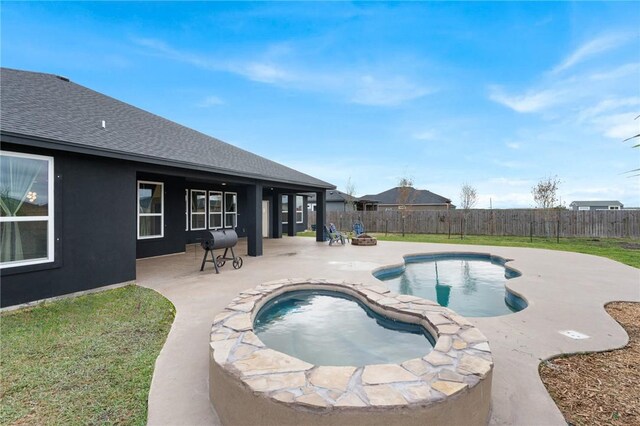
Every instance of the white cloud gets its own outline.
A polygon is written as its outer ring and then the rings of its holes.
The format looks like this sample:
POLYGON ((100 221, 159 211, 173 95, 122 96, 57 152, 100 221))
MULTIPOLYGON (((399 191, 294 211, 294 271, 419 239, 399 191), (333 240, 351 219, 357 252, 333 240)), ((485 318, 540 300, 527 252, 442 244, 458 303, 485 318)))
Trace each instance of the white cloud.
POLYGON ((615 114, 600 116, 594 119, 595 124, 606 137, 614 139, 623 140, 640 132, 640 122, 634 119, 637 115, 634 113, 621 113, 619 114, 615 114))
POLYGON ((382 79, 369 75, 364 75, 357 80, 357 88, 351 99, 354 103, 377 106, 396 106, 405 102, 422 97, 433 91, 409 81, 403 77, 393 77, 382 79))
POLYGON ((585 43, 574 51, 552 70, 552 73, 559 73, 568 69, 575 65, 601 53, 615 48, 627 42, 630 38, 628 34, 609 34, 596 38, 585 43))
POLYGON ((521 143, 515 142, 508 142, 504 144, 511 149, 516 150, 521 148, 521 143))
POLYGON ((224 104, 224 101, 220 98, 216 96, 208 96, 196 105, 199 107, 205 108, 224 104))
POLYGON ((518 161, 512 160, 493 160, 493 163, 499 166, 510 169, 518 169, 527 168, 528 166, 526 163, 518 161))
POLYGON ((436 136, 435 132, 428 130, 426 131, 419 132, 412 134, 412 138, 417 140, 430 141, 436 140, 436 136))
POLYGON ((606 80, 622 78, 630 75, 637 76, 640 71, 640 61, 635 63, 631 63, 620 66, 611 70, 595 72, 589 76, 589 79, 596 81, 602 80, 606 80))
POLYGON ((412 79, 405 75, 385 69, 367 69, 365 73, 347 69, 332 69, 323 71, 321 66, 310 70, 308 64, 296 65, 293 48, 288 44, 283 44, 267 46, 264 52, 250 59, 232 58, 221 60, 208 55, 184 52, 170 46, 162 40, 147 38, 134 38, 133 43, 146 49, 148 54, 157 55, 212 71, 229 72, 254 81, 306 92, 326 93, 342 97, 348 102, 371 106, 396 106, 412 100, 417 99, 434 92, 433 88, 427 87, 416 79, 412 79))
POLYGON ((491 100, 502 104, 518 112, 524 113, 533 112, 538 112, 560 103, 565 99, 564 90, 554 89, 547 89, 535 91, 529 91, 522 95, 510 95, 505 93, 504 89, 498 86, 491 86, 489 96, 491 100))

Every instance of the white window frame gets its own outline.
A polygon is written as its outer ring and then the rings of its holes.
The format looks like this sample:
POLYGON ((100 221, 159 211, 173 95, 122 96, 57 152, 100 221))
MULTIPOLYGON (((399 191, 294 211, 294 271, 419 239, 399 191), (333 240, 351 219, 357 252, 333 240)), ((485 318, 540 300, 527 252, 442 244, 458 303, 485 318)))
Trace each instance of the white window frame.
POLYGON ((286 195, 281 195, 282 199, 281 206, 282 204, 281 213, 286 213, 286 216, 287 220, 283 220, 282 223, 283 224, 288 224, 288 209, 289 197, 286 195), (287 208, 285 210, 285 203, 284 201, 285 197, 287 201, 286 204, 287 208))
MULTIPOLYGON (((224 210, 225 196, 222 191, 216 191, 210 190, 208 192, 207 203, 208 225, 209 225, 208 229, 220 229, 224 228, 225 222, 224 223, 225 208, 224 210), (212 194, 217 194, 221 196, 221 212, 210 212, 210 198, 212 194), (220 215, 220 221, 221 227, 216 227, 212 226, 211 219, 211 214, 220 215)), ((236 199, 237 201, 237 194, 236 199)), ((236 208, 237 211, 237 205, 236 208)))
POLYGON ((610 205, 609 207, 608 205, 608 210, 620 210, 620 206, 615 205, 615 206, 610 205))
POLYGON ((18 157, 43 161, 47 161, 48 170, 47 175, 48 180, 47 185, 48 195, 48 216, 15 216, 8 217, 6 216, 0 217, 0 222, 10 223, 14 222, 47 221, 47 257, 43 258, 22 260, 0 263, 0 269, 23 266, 55 262, 55 245, 54 198, 54 158, 49 156, 34 155, 0 150, 0 156, 18 157))
POLYGON ((578 211, 589 211, 590 209, 590 207, 588 206, 578 206, 578 211))
POLYGON ((189 217, 190 219, 189 212, 189 204, 190 206, 189 199, 189 190, 185 188, 185 231, 189 231, 189 217))
POLYGON ((295 207, 296 223, 299 224, 304 223, 304 197, 296 194, 295 199, 295 207), (298 220, 298 213, 300 213, 301 220, 298 220), (298 211, 298 207, 300 207, 300 211, 298 211))
POLYGON ((223 218, 223 228, 231 229, 235 229, 237 227, 238 205, 238 196, 237 192, 224 192, 223 218), (235 212, 227 212, 227 194, 231 195, 235 195, 235 212), (227 221, 226 222, 227 215, 234 215, 233 222, 233 226, 229 227, 226 225, 227 221))
POLYGON ((164 238, 164 183, 162 182, 147 181, 143 180, 137 180, 137 197, 136 201, 137 219, 137 239, 140 240, 153 239, 164 238), (140 184, 149 184, 160 185, 161 189, 161 213, 140 213, 140 184), (161 217, 161 223, 160 225, 161 231, 160 235, 144 236, 140 236, 140 217, 157 217, 161 217))
POLYGON ((193 193, 203 193, 205 200, 205 212, 194 212, 191 208, 190 215, 190 228, 192 231, 197 230, 207 230, 207 221, 208 205, 207 190, 198 190, 190 189, 190 195, 189 204, 191 207, 191 202, 193 199, 193 193), (203 215, 205 219, 204 222, 204 227, 200 228, 193 228, 193 219, 194 215, 203 215))

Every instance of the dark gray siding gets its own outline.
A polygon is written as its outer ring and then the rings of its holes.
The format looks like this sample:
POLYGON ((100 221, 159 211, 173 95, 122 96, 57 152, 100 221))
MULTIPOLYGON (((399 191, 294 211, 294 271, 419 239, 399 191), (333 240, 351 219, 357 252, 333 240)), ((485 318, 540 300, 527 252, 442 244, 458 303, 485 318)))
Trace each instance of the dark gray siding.
POLYGON ((2 143, 2 150, 29 153, 54 157, 55 190, 55 236, 57 240, 54 263, 2 269, 1 295, 0 302, 3 307, 94 288, 106 285, 134 280, 136 272, 136 176, 134 168, 126 162, 18 146, 2 143))

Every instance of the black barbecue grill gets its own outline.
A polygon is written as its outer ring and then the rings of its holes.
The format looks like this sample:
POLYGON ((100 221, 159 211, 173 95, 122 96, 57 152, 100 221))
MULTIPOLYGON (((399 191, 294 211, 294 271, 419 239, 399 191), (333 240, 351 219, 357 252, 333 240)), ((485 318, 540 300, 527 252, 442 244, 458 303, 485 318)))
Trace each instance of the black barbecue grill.
POLYGON ((203 271, 206 262, 210 262, 214 264, 216 273, 219 273, 219 268, 225 265, 227 260, 232 261, 233 269, 239 269, 243 266, 243 261, 241 257, 235 255, 233 248, 237 243, 238 237, 236 231, 230 229, 226 230, 219 230, 209 231, 201 242, 202 247, 205 251, 200 271, 203 271), (213 249, 225 249, 224 254, 214 257, 213 249), (228 257, 228 251, 231 250, 231 257, 228 257), (209 253, 211 253, 211 260, 208 260, 209 253))

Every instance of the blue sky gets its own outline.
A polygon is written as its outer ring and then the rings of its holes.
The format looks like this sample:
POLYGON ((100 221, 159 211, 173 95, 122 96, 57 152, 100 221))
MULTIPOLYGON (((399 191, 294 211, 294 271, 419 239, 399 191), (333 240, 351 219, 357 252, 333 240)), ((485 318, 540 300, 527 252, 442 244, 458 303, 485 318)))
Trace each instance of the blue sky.
POLYGON ((640 167, 640 150, 621 140, 640 132, 640 73, 640 4, 619 2, 559 3, 166 3, 2 3, 1 66, 64 75, 73 81, 330 182, 342 190, 350 177, 358 195, 380 192, 396 185, 401 176, 412 177, 416 187, 439 193, 458 203, 461 184, 474 184, 480 196, 479 207, 521 207, 533 206, 531 188, 542 178, 557 175, 561 182, 560 195, 565 203, 580 199, 617 199, 629 206, 640 206, 640 180, 623 172, 640 167))

